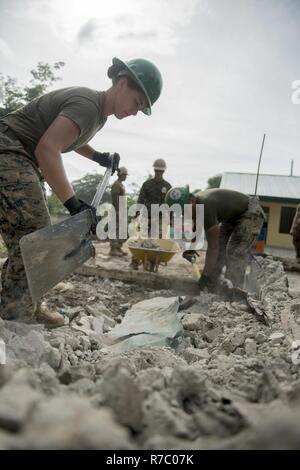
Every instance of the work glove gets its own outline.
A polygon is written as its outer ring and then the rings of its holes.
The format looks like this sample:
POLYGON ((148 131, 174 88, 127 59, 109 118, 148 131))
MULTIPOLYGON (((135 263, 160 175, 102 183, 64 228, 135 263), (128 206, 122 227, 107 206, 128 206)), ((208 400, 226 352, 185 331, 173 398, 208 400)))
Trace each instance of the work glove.
POLYGON ((112 174, 114 174, 118 169, 119 168, 120 156, 118 153, 111 154, 107 152, 103 153, 95 151, 92 157, 94 162, 95 161, 100 165, 107 168, 112 168, 112 174))
POLYGON ((73 196, 66 201, 65 201, 64 205, 69 212, 71 216, 72 216, 85 210, 90 210, 92 217, 91 232, 96 235, 96 229, 98 221, 96 214, 96 208, 91 205, 80 199, 76 198, 76 196, 73 196))
POLYGON ((199 254, 194 250, 185 250, 182 255, 184 259, 185 259, 191 263, 194 263, 196 261, 196 257, 199 257, 199 254))
POLYGON ((213 286, 213 282, 210 277, 202 274, 198 282, 198 286, 200 290, 201 291, 203 291, 206 287, 209 291, 213 286))

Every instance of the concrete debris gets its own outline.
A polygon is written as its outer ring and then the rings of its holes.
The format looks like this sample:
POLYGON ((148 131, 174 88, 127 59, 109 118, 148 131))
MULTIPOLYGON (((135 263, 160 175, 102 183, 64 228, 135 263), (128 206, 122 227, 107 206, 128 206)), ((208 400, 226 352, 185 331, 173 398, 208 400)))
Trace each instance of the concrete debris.
POLYGON ((201 349, 193 348, 189 347, 191 348, 186 348, 183 353, 183 356, 188 363, 194 362, 197 361, 204 359, 208 359, 210 356, 210 355, 207 348, 201 349))
MULTIPOLYGON (((130 247, 137 248, 142 248, 160 251, 162 251, 162 249, 159 244, 154 240, 149 240, 151 239, 147 240, 132 240, 128 242, 128 246, 130 247)), ((164 251, 171 251, 169 250, 164 248, 164 251)))
POLYGON ((279 344, 284 340, 285 336, 285 334, 280 332, 274 332, 269 336, 269 340, 274 344, 279 344))
POLYGON ((0 365, 0 449, 187 449, 298 448, 300 440, 300 342, 299 329, 300 305, 298 298, 290 296, 282 264, 268 257, 259 261, 261 266, 257 273, 255 305, 267 313, 269 324, 264 324, 252 313, 246 299, 236 298, 232 301, 220 294, 203 293, 187 303, 181 312, 177 293, 172 291, 155 291, 139 286, 113 281, 74 275, 68 282, 60 283, 49 295, 50 305, 59 302, 71 324, 51 331, 43 327, 0 320, 0 335, 6 347, 6 365, 0 365), (141 335, 166 339, 166 337, 178 340, 175 349, 170 343, 150 344, 140 343, 139 347, 127 350, 120 345, 129 338, 135 340, 141 335), (117 341, 115 350, 107 343, 110 336, 117 341), (152 330, 147 321, 151 318, 152 330), (128 326, 124 330, 124 318, 128 326))
POLYGON ((249 338, 248 337, 245 341, 245 351, 247 356, 255 356, 257 352, 257 348, 256 343, 253 339, 249 338))

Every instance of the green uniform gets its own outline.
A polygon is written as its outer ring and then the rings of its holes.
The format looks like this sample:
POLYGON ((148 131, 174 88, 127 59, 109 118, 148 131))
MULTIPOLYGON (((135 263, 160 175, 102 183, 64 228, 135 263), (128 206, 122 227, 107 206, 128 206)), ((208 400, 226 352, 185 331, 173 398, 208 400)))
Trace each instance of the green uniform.
POLYGON ((197 204, 205 204, 204 219, 204 228, 207 230, 221 222, 225 222, 236 219, 248 209, 249 200, 249 196, 236 191, 224 189, 211 189, 194 194, 197 198, 197 204))
POLYGON ((126 240, 124 239, 120 239, 119 236, 119 197, 121 196, 125 196, 125 189, 123 184, 117 179, 113 184, 111 188, 112 205, 114 206, 116 214, 116 239, 112 239, 110 240, 111 250, 115 249, 120 250, 123 244, 126 240))
POLYGON ((242 193, 225 189, 211 189, 195 194, 198 204, 204 204, 204 227, 206 231, 216 225, 220 224, 219 247, 219 251, 217 263, 214 271, 211 276, 214 280, 219 276, 223 267, 226 266, 226 278, 231 280, 234 286, 243 288, 243 284, 245 271, 254 241, 256 240, 264 221, 264 214, 260 205, 256 202, 253 210, 249 210, 250 197, 242 193))
MULTIPOLYGON (((170 183, 162 179, 161 181, 153 178, 143 183, 140 192, 138 199, 138 204, 143 204, 147 208, 148 222, 148 231, 150 231, 151 225, 151 204, 157 204, 159 205, 164 204, 166 194, 171 187, 170 183)), ((162 228, 161 224, 162 220, 161 214, 160 213, 159 228, 159 235, 161 238, 162 232, 162 228)))
POLYGON ((0 120, 0 232, 8 251, 8 258, 2 270, 1 277, 2 290, 1 295, 1 315, 9 317, 22 315, 32 309, 25 272, 19 246, 19 241, 22 236, 48 225, 51 223, 41 174, 34 153, 37 144, 41 137, 57 116, 61 115, 70 118, 80 127, 80 135, 76 142, 65 151, 75 149, 87 143, 100 128, 105 124, 106 120, 103 116, 103 93, 80 87, 74 87, 54 91, 34 100, 20 109, 6 116, 0 120), (11 309, 6 306, 15 302, 15 308, 11 309), (5 312, 6 307, 10 313, 5 312))
POLYGON ((46 94, 33 100, 22 108, 5 116, 1 121, 11 129, 35 161, 34 151, 41 137, 58 116, 63 116, 67 117, 76 123, 80 129, 80 134, 78 138, 69 148, 63 151, 66 152, 77 149, 90 141, 95 134, 104 126, 107 119, 103 117, 104 93, 83 87, 70 87, 53 91, 46 94))

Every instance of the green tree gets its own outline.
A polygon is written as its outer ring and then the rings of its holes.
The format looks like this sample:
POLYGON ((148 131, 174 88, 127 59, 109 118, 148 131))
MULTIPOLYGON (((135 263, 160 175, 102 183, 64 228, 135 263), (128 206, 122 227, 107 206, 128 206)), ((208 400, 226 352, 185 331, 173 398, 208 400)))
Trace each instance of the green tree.
POLYGON ((17 79, 10 76, 4 76, 0 73, 0 118, 11 112, 12 112, 21 107, 33 99, 45 93, 54 82, 62 78, 56 76, 56 71, 60 70, 65 64, 64 62, 60 61, 51 65, 47 63, 38 62, 36 68, 30 71, 31 78, 28 85, 19 85, 17 79))
MULTIPOLYGON (((90 204, 92 201, 97 189, 98 185, 103 180, 103 175, 95 173, 91 174, 87 174, 78 180, 72 181, 72 185, 77 198, 81 199, 90 204)), ((67 212, 63 205, 52 190, 50 194, 47 198, 47 201, 50 214, 55 215, 63 214, 67 212)), ((108 188, 104 194, 101 202, 111 202, 110 188, 108 188)))
POLYGON ((51 215, 55 215, 64 214, 66 211, 63 205, 56 195, 52 190, 49 196, 47 196, 47 202, 49 211, 51 215))
POLYGON ((218 174, 214 176, 209 178, 207 181, 207 188, 210 189, 215 188, 219 188, 221 183, 222 175, 220 174, 218 174))
POLYGON ((129 185, 130 187, 130 189, 127 194, 127 204, 128 210, 132 205, 137 203, 137 201, 140 189, 139 185, 133 182, 129 185))
MULTIPOLYGON (((88 203, 91 203, 94 196, 96 192, 98 184, 103 180, 103 175, 96 173, 87 174, 83 177, 79 179, 72 182, 72 185, 76 195, 78 198, 83 200, 88 203)), ((101 202, 111 202, 110 188, 108 188, 104 194, 101 202)))

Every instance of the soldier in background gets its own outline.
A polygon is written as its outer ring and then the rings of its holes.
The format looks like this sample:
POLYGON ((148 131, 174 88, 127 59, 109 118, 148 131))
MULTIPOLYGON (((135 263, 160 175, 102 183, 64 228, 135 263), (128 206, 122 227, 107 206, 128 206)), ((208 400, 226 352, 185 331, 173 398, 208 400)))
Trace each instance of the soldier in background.
MULTIPOLYGON (((151 220, 151 205, 156 204, 160 205, 165 203, 165 197, 171 186, 171 185, 168 181, 164 180, 163 175, 166 169, 166 163, 164 159, 159 158, 154 161, 153 166, 154 172, 154 176, 143 183, 139 195, 137 203, 144 205, 147 210, 146 218, 147 217, 146 223, 148 227, 148 236, 151 237, 151 223, 159 224, 158 230, 159 238, 162 238, 163 227, 162 226, 162 213, 159 214, 159 219, 155 221, 151 220)), ((132 257, 132 261, 131 265, 134 269, 138 269, 138 260, 132 257)), ((141 215, 142 219, 142 226, 144 221, 145 214, 138 212, 137 216, 141 215)), ((155 226, 154 231, 155 233, 155 226)))
POLYGON ((157 204, 159 205, 164 204, 165 197, 168 191, 171 187, 171 185, 168 181, 164 180, 163 175, 166 169, 166 164, 165 159, 160 159, 155 160, 153 164, 154 172, 155 173, 154 177, 144 182, 141 188, 140 193, 138 199, 138 204, 142 204, 146 207, 147 211, 148 223, 148 234, 150 237, 151 226, 151 222, 159 223, 159 238, 163 237, 162 236, 162 218, 160 213, 159 221, 151 221, 151 204, 157 204))
POLYGON ((111 188, 112 205, 114 206, 116 215, 116 239, 110 239, 110 256, 123 256, 127 254, 127 253, 123 251, 121 247, 126 240, 119 238, 119 196, 125 196, 125 189, 123 183, 126 179, 128 175, 127 167, 120 167, 117 172, 118 178, 113 184, 111 188))
POLYGON ((298 205, 296 209, 296 212, 293 220, 292 225, 290 232, 293 238, 293 243, 295 248, 297 261, 300 262, 300 205, 298 205))

